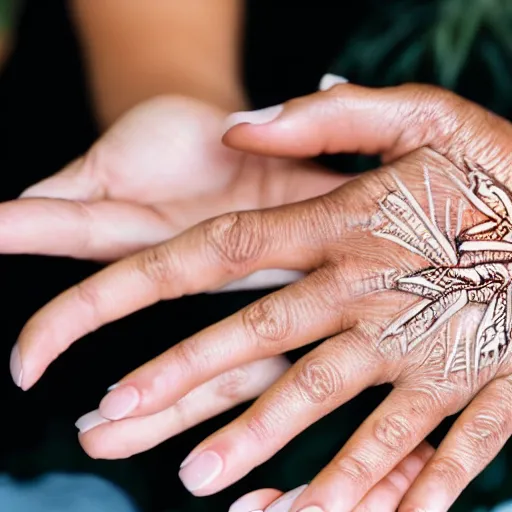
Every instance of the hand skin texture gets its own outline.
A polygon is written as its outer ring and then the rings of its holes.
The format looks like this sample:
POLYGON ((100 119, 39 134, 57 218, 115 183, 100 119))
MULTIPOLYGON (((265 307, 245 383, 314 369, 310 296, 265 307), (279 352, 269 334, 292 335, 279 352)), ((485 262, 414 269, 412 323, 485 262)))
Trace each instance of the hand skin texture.
MULTIPOLYGON (((402 498, 416 477, 434 453, 434 449, 427 443, 423 442, 383 479, 377 484, 370 491, 355 508, 353 512, 395 512, 402 498)), ((283 493, 274 489, 263 489, 247 494, 232 504, 228 512, 256 512, 265 510, 265 512, 288 512, 293 504, 294 500, 307 489, 307 484, 283 494, 283 493)))
MULTIPOLYGON (((110 262, 170 238, 202 220, 229 211, 275 206, 322 194, 335 188, 348 180, 309 163, 288 159, 248 156, 222 145, 221 140, 227 112, 197 100, 178 96, 164 96, 144 102, 125 115, 83 156, 55 175, 27 189, 18 200, 0 204, 0 251, 4 253, 23 253, 56 255, 110 262)), ((145 419, 113 424, 79 437, 85 449, 94 457, 125 457, 148 448, 208 418, 258 396, 290 366, 285 356, 275 356, 232 369, 196 390, 165 411, 145 419)), ((278 286, 295 280, 302 275, 295 272, 268 270, 231 284, 229 290, 278 286)), ((79 425, 83 432, 105 421, 95 412, 80 419, 79 425)))
MULTIPOLYGON (((444 90, 416 85, 374 90, 346 84, 286 103, 274 120, 261 124, 249 124, 250 114, 223 137, 226 145, 254 154, 292 158, 347 151, 382 155, 383 166, 320 196, 280 206, 233 212, 200 222, 171 240, 130 255, 61 294, 33 316, 22 331, 13 353, 14 377, 24 390, 32 387, 53 360, 73 342, 105 324, 160 301, 219 288, 258 271, 277 268, 308 273, 304 277, 189 338, 123 378, 99 405, 100 415, 119 424, 131 424, 170 408, 191 391, 231 369, 272 357, 322 338, 329 338, 295 364, 241 416, 195 448, 182 465, 180 475, 186 487, 198 497, 218 492, 266 461, 298 433, 369 386, 390 382, 395 389, 291 506, 291 511, 349 512, 445 418, 467 407, 401 501, 398 511, 446 511, 466 485, 488 464, 507 440, 511 429, 509 259, 511 127, 506 121, 444 90)), ((98 426, 103 431, 113 425, 109 423, 98 426)))

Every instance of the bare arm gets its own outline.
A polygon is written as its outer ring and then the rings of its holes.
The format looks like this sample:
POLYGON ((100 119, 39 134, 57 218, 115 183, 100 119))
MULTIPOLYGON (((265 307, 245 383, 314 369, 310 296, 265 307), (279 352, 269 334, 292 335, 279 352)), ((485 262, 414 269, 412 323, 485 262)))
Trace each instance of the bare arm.
POLYGON ((99 122, 104 126, 110 125, 119 115, 144 99, 165 93, 182 94, 200 99, 230 110, 244 108, 245 102, 239 71, 243 3, 238 0, 153 0, 149 3, 136 0, 73 0, 72 5, 74 18, 83 48, 90 77, 91 88, 99 122))

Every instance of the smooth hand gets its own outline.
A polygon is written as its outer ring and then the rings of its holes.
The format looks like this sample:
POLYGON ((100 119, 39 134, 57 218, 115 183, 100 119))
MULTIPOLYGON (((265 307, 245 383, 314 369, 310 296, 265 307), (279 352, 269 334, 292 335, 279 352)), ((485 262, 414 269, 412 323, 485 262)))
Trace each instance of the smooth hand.
MULTIPOLYGON (((308 164, 285 159, 249 156, 221 145, 221 140, 226 113, 196 100, 172 96, 154 99, 138 106, 117 122, 87 153, 60 172, 26 190, 20 199, 0 205, 0 252, 57 255, 104 261, 112 261, 173 237, 201 220, 232 210, 268 207, 323 193, 338 186, 344 179, 308 164)), ((277 356, 233 369, 207 383, 174 406, 147 420, 142 436, 139 424, 120 423, 108 432, 96 431, 85 439, 89 453, 98 456, 130 456, 239 403, 257 397, 290 366, 285 357, 277 356)), ((275 286, 298 279, 297 273, 272 270, 259 273, 233 285, 233 289, 275 286)), ((79 425, 85 432, 102 420, 96 413, 82 418, 79 425)), ((21 379, 19 366, 16 379, 21 379)))
POLYGON ((278 268, 308 273, 306 277, 252 304, 228 318, 200 332, 123 378, 101 402, 102 433, 121 425, 136 425, 172 406, 197 387, 231 369, 328 337, 296 364, 236 420, 200 444, 182 464, 180 475, 187 488, 196 495, 210 495, 230 485, 267 459, 308 426, 370 386, 392 382, 395 389, 291 506, 291 512, 349 512, 445 418, 467 407, 403 499, 398 510, 446 511, 471 479, 489 463, 509 437, 511 429, 511 348, 512 204, 509 172, 512 156, 512 127, 505 121, 445 91, 413 85, 376 91, 343 84, 328 91, 287 103, 273 122, 235 126, 225 136, 226 145, 261 154, 303 157, 345 151, 382 154, 385 165, 324 195, 284 206, 228 214, 204 221, 166 242, 123 259, 60 295, 31 318, 21 333, 15 353, 19 355, 21 385, 26 390, 38 380, 50 362, 76 340, 99 327, 156 302, 218 288, 261 270, 278 268))

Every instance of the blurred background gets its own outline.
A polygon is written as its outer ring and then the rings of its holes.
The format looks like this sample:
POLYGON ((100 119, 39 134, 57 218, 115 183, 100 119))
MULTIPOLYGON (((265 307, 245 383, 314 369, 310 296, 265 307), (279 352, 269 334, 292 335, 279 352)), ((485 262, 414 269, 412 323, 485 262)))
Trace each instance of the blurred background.
MULTIPOLYGON (((1 256, 0 273, 3 294, 1 322, 0 379, 3 399, 0 444, 0 511, 29 511, 195 512, 227 510, 230 503, 246 491, 267 486, 289 489, 307 482, 333 455, 389 390, 385 387, 365 393, 308 430, 272 460, 229 489, 213 497, 197 499, 188 494, 177 479, 178 464, 199 441, 237 415, 242 407, 189 431, 144 454, 120 461, 91 460, 79 447, 74 422, 84 412, 94 408, 115 374, 120 376, 180 340, 256 299, 260 293, 233 293, 221 297, 197 296, 159 305, 108 326, 79 343, 53 364, 43 379, 27 394, 14 387, 7 370, 10 350, 20 330, 30 315, 55 295, 98 269, 96 263, 30 256, 1 256), (157 334, 162 330, 170 334, 163 339, 157 334)), ((246 1, 245 59, 244 79, 254 107, 269 106, 315 90, 321 76, 328 71, 343 75, 353 82, 368 85, 386 85, 418 80, 443 85, 509 118, 512 112, 512 2, 508 0, 379 0, 292 2, 273 0, 246 1)), ((88 98, 80 53, 65 0, 0 0, 0 134, 0 201, 13 199, 27 186, 51 174, 86 150, 99 134, 88 98)), ((508 446, 460 498, 453 511, 476 512, 512 510, 512 455, 508 446)), ((358 170, 373 166, 373 160, 349 155, 324 159, 333 169, 358 170)), ((447 421, 429 439, 436 445, 453 420, 447 421)), ((294 361, 300 352, 289 354, 294 361)))

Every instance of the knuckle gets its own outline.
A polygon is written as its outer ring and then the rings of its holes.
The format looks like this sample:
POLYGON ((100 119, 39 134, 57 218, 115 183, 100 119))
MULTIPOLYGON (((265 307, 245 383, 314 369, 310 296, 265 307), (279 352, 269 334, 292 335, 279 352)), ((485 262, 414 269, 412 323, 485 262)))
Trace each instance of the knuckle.
POLYGON ((171 282, 175 283, 180 273, 177 270, 177 265, 176 258, 166 245, 157 246, 149 248, 136 257, 136 268, 139 271, 154 284, 159 286, 167 284, 171 282))
POLYGON ((250 379, 248 370, 244 368, 236 368, 221 375, 218 380, 218 384, 216 392, 217 395, 222 398, 226 398, 234 400, 239 400, 245 398, 247 390, 247 385, 250 379))
POLYGON ((453 489, 459 489, 465 486, 468 480, 469 471, 464 465, 464 464, 452 456, 444 456, 432 461, 428 467, 429 473, 433 475, 436 480, 444 482, 453 489))
POLYGON ((283 342, 291 336, 293 328, 293 324, 290 313, 289 307, 283 299, 277 294, 273 294, 247 307, 242 313, 242 319, 245 329, 249 334, 262 348, 270 347, 277 348, 276 346, 283 342))
POLYGON ((187 375, 194 375, 202 372, 206 370, 208 365, 208 354, 200 348, 194 338, 191 338, 176 345, 172 350, 172 358, 179 362, 180 373, 187 375))
POLYGON ((486 456, 499 450, 499 449, 508 437, 509 423, 508 418, 503 412, 483 412, 475 416, 472 420, 467 422, 462 426, 462 430, 467 437, 472 449, 477 455, 486 456))
MULTIPOLYGON (((410 101, 404 101, 398 113, 404 119, 404 133, 413 132, 419 134, 421 138, 437 141, 436 144, 450 139, 458 124, 458 112, 457 103, 463 101, 451 92, 436 85, 420 84, 407 84, 400 86, 405 97, 410 101)), ((418 144, 423 140, 417 140, 418 144)))
POLYGON ((215 259, 219 261, 229 273, 237 273, 256 261, 262 255, 264 248, 264 238, 262 235, 262 227, 256 214, 245 212, 227 214, 209 221, 206 225, 206 238, 207 246, 212 249, 215 259))
POLYGON ((339 474, 343 478, 347 478, 360 489, 368 489, 373 485, 373 480, 372 472, 367 463, 363 462, 353 455, 346 455, 334 461, 331 468, 334 472, 339 474))
POLYGON ((246 425, 248 430, 258 443, 264 442, 268 443, 269 440, 275 439, 278 435, 281 426, 286 420, 286 416, 283 409, 278 406, 270 406, 251 415, 247 421, 246 425))
POLYGON ((304 362, 299 368, 294 378, 296 386, 301 396, 307 403, 318 404, 324 403, 336 398, 343 391, 343 381, 339 371, 333 364, 326 359, 315 358, 304 362))
POLYGON ((414 429, 410 419, 406 415, 399 413, 394 413, 377 420, 374 426, 374 435, 377 440, 391 450, 403 453, 407 448, 413 444, 415 436, 414 429))

